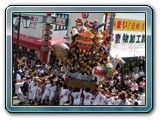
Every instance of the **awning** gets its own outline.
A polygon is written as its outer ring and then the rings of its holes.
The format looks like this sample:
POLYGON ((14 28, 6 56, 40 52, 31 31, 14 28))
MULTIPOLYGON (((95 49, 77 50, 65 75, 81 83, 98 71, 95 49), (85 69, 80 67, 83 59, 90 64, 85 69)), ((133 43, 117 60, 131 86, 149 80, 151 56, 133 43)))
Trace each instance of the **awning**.
MULTIPOLYGON (((19 45, 22 46, 32 49, 37 50, 39 51, 40 49, 41 51, 42 39, 28 36, 20 34, 19 37, 19 45)), ((50 40, 50 44, 51 43, 49 47, 52 49, 54 45, 58 44, 59 43, 65 43, 68 41, 66 39, 62 38, 55 38, 57 39, 53 38, 54 39, 50 40)), ((13 43, 16 44, 17 42, 17 33, 13 33, 13 43)))
MULTIPOLYGON (((41 42, 42 40, 38 38, 28 36, 20 34, 19 37, 19 41, 18 41, 20 46, 22 46, 32 49, 36 50, 40 50, 41 46, 41 42)), ((13 33, 13 43, 16 44, 17 44, 17 33, 13 33)))
POLYGON ((59 38, 55 39, 55 38, 50 41, 51 42, 51 46, 53 46, 59 43, 66 43, 67 41, 67 40, 63 38, 59 38))

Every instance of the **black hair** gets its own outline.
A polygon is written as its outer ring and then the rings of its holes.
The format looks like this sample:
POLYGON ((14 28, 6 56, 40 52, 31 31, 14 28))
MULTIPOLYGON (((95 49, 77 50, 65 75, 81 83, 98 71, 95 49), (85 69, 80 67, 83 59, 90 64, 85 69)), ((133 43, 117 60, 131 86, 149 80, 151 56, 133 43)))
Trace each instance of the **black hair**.
POLYGON ((58 85, 58 81, 55 81, 55 85, 57 86, 58 85))
POLYGON ((63 87, 65 89, 67 89, 67 84, 64 84, 63 87))
POLYGON ((61 81, 64 81, 64 78, 61 78, 61 81))
POLYGON ((54 76, 50 76, 50 79, 54 79, 54 76))
POLYGON ((138 106, 138 102, 135 102, 134 105, 137 106, 138 106))
POLYGON ((129 92, 128 95, 129 98, 132 96, 129 92))
POLYGON ((86 88, 86 92, 90 92, 90 88, 86 88))
POLYGON ((64 85, 60 82, 59 85, 61 87, 64 85))
POLYGON ((41 77, 44 77, 44 74, 41 74, 41 77))
POLYGON ((123 92, 121 95, 121 99, 124 100, 125 100, 125 94, 123 92))
POLYGON ((14 82, 14 84, 18 81, 15 79, 14 82))
POLYGON ((50 83, 53 84, 53 80, 50 80, 50 83))
POLYGON ((137 99, 138 98, 138 94, 135 93, 135 99, 137 99))
POLYGON ((77 87, 75 87, 74 90, 74 92, 78 92, 79 88, 77 87))
POLYGON ((36 72, 35 74, 34 72, 34 77, 37 76, 36 72))

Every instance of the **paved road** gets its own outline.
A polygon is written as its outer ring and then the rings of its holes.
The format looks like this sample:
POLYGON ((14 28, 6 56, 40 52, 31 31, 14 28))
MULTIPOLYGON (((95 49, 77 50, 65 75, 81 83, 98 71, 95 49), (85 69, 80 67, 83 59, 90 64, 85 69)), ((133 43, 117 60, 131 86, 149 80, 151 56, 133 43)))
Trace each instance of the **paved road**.
MULTIPOLYGON (((13 105, 19 105, 20 102, 17 96, 14 96, 13 99, 13 105)), ((22 105, 29 105, 29 102, 26 95, 25 98, 25 103, 22 105)))

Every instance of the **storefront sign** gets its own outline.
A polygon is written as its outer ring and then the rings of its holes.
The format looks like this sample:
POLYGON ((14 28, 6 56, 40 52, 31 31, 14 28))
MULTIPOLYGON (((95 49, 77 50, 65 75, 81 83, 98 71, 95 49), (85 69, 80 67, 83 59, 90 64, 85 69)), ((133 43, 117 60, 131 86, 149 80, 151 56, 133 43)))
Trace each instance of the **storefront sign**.
POLYGON ((64 18, 57 17, 53 17, 53 24, 61 25, 64 26, 68 26, 68 24, 69 20, 64 18))
POLYGON ((31 22, 36 22, 40 23, 44 22, 44 17, 42 16, 28 16, 31 18, 31 22))
POLYGON ((79 27, 84 25, 85 24, 86 24, 88 28, 93 28, 93 22, 91 21, 85 20, 85 22, 81 21, 83 20, 79 18, 78 17, 76 21, 75 19, 76 25, 77 26, 79 27))
POLYGON ((140 32, 145 31, 145 21, 135 20, 121 19, 117 19, 117 17, 114 21, 114 30, 130 31, 142 31, 140 32))
POLYGON ((144 43, 145 41, 145 35, 143 34, 130 34, 130 35, 126 33, 120 34, 118 33, 114 35, 115 44, 116 43, 144 43))

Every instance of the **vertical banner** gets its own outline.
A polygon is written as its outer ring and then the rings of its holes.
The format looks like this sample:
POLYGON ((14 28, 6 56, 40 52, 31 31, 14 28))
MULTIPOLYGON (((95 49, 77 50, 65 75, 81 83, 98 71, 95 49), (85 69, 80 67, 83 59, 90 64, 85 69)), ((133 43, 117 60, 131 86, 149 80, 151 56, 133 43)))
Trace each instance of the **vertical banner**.
POLYGON ((113 29, 115 16, 115 13, 106 13, 106 19, 107 25, 106 23, 105 29, 109 29, 109 34, 112 35, 113 33, 113 29))

